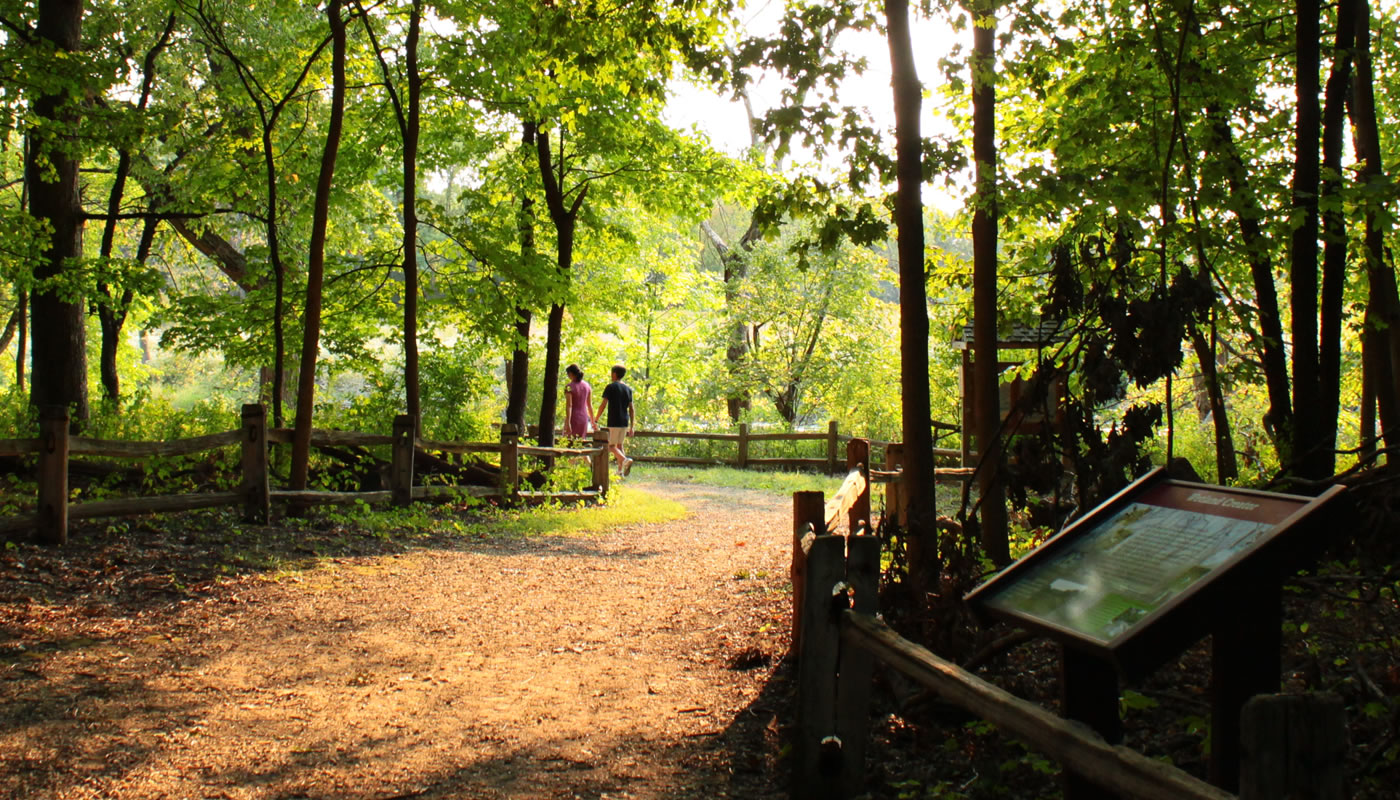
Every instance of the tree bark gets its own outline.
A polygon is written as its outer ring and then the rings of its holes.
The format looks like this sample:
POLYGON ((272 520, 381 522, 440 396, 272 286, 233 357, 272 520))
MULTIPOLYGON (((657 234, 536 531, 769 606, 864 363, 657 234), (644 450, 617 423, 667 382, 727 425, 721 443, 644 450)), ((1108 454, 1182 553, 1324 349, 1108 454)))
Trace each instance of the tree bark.
POLYGON ((17 390, 22 393, 25 389, 26 377, 25 365, 27 352, 28 336, 29 297, 27 292, 20 290, 19 295, 19 317, 16 350, 16 358, 15 369, 17 390))
POLYGON ((1320 115, 1319 99, 1320 39, 1320 3, 1316 0, 1295 0, 1295 83, 1296 97, 1295 160, 1292 187, 1292 211, 1297 224, 1292 236, 1290 265, 1294 430, 1295 449, 1292 470, 1302 477, 1319 480, 1330 474, 1319 460, 1319 451, 1325 442, 1321 430, 1327 423, 1319 418, 1323 410, 1319 385, 1318 302, 1318 215, 1320 115))
POLYGON ((1214 151, 1220 155, 1249 264, 1259 325, 1258 347, 1270 406, 1265 416, 1265 427, 1273 441, 1280 463, 1287 463, 1292 457, 1293 411, 1287 357, 1277 293, 1267 239, 1261 224, 1265 212, 1248 183, 1248 170, 1236 147, 1230 125, 1219 109, 1211 107, 1207 110, 1215 140, 1214 151))
POLYGON ((516 307, 515 337, 517 342, 510 361, 510 371, 508 385, 508 399, 506 413, 506 422, 515 424, 520 431, 526 431, 525 416, 525 406, 528 393, 529 367, 529 357, 528 346, 532 314, 528 308, 516 307))
MULTIPOLYGON (((47 283, 52 279, 64 277, 68 260, 82 257, 83 220, 78 187, 78 160, 71 155, 71 146, 39 128, 32 129, 25 172, 31 216, 49 221, 52 232, 34 276, 40 285, 31 297, 33 374, 31 380, 31 402, 37 406, 61 406, 70 409, 73 429, 79 429, 89 416, 85 324, 82 302, 65 299, 59 289, 47 283)), ((81 47, 82 0, 40 0, 35 35, 59 52, 72 53, 81 47)), ((75 127, 73 99, 67 91, 39 95, 32 106, 36 118, 47 121, 51 131, 72 131, 75 127)))
MULTIPOLYGON (((747 275, 748 263, 747 258, 754 245, 761 237, 761 231, 756 220, 751 217, 750 225, 740 239, 736 248, 730 246, 707 221, 702 221, 701 228, 720 256, 726 308, 729 318, 729 327, 727 333, 726 362, 731 380, 738 386, 744 360, 748 353, 747 324, 738 318, 737 309, 739 294, 739 284, 747 275)), ((732 422, 739 422, 743 411, 750 409, 751 401, 747 391, 736 389, 726 399, 726 408, 732 422)), ((750 111, 750 123, 752 128, 753 121, 750 111)))
MULTIPOLYGON (((1366 320, 1363 346, 1370 351, 1368 362, 1384 439, 1387 447, 1400 447, 1400 293, 1397 288, 1394 270, 1385 267, 1384 228, 1379 217, 1383 206, 1372 198, 1364 206, 1364 230, 1363 246, 1369 293, 1365 313, 1366 320)), ((1357 180, 1369 189, 1366 195, 1371 198, 1384 197, 1386 184, 1374 94, 1370 26, 1371 17, 1368 4, 1362 3, 1355 16, 1355 66, 1350 107, 1354 146, 1358 163, 1357 180)))
MULTIPOLYGON (((587 185, 580 187, 572 202, 568 202, 563 183, 565 173, 564 150, 561 142, 557 175, 547 131, 536 131, 535 141, 547 208, 556 231, 557 253, 556 265, 563 285, 567 286, 570 279, 577 219, 578 214, 587 195, 587 185)), ((561 298, 551 305, 547 331, 546 352, 539 422, 539 444, 543 447, 553 447, 563 318, 565 306, 561 298)))
POLYGON ((296 413, 290 474, 290 484, 295 491, 307 488, 315 390, 315 374, 319 345, 324 267, 324 255, 332 184, 343 124, 346 87, 346 23, 341 14, 341 0, 330 0, 326 12, 332 35, 332 97, 325 142, 316 188, 309 245, 303 343, 299 375, 296 413))
POLYGON ((565 306, 559 303, 552 303, 547 320, 545 363, 542 378, 542 392, 539 418, 538 439, 540 447, 553 447, 555 439, 554 433, 558 393, 558 383, 560 371, 562 330, 565 306))
POLYGON ((1216 362, 1214 349, 1197 326, 1193 324, 1187 327, 1199 363, 1215 434, 1215 455, 1218 483, 1225 485, 1238 478, 1238 467, 1236 451, 1233 444, 1232 432, 1216 362))
POLYGON ((921 191, 923 180, 920 119, 922 92, 913 57, 907 0, 884 0, 892 71, 893 105, 895 114, 897 187, 895 209, 900 286, 901 404, 905 459, 902 491, 908 492, 907 543, 911 584, 920 597, 937 581, 938 558, 929 372, 929 324, 927 304, 921 191))
MULTIPOLYGON (((121 331, 134 295, 131 290, 125 288, 117 299, 113 297, 110 287, 104 282, 97 286, 104 299, 99 299, 98 310, 101 331, 100 372, 105 398, 114 404, 120 399, 120 379, 117 362, 121 331)), ((131 148, 121 146, 108 200, 107 214, 99 250, 99 257, 104 264, 111 258, 114 247, 116 227, 132 162, 131 148)), ((142 63, 142 80, 136 109, 139 114, 147 108, 154 83, 156 59, 168 44, 173 33, 176 18, 173 13, 168 15, 162 32, 156 43, 147 51, 142 63)), ((150 250, 145 238, 153 236, 156 220, 148 217, 143 224, 143 244, 147 254, 150 250)), ((138 263, 144 263, 144 256, 138 255, 138 263)))
MULTIPOLYGON (((515 309, 515 331, 516 343, 512 354, 506 413, 506 422, 516 424, 522 434, 526 431, 525 416, 529 377, 529 343, 532 312, 528 307, 517 305, 515 309)), ((535 255, 535 223, 534 200, 530 194, 528 183, 522 183, 520 212, 518 221, 522 268, 528 269, 535 255)), ((533 164, 538 157, 535 147, 537 128, 534 122, 525 120, 522 124, 522 155, 533 164)))
POLYGON ((405 393, 406 413, 412 416, 421 433, 421 412, 418 337, 418 289, 416 188, 418 155, 421 121, 421 93, 422 81, 418 60, 418 49, 422 12, 422 0, 414 0, 406 43, 407 97, 403 116, 403 237, 405 293, 404 312, 405 393))
POLYGON ((1339 0, 1332 65, 1326 87, 1322 124, 1322 177, 1320 185, 1320 206, 1323 247, 1319 332, 1318 398, 1320 404, 1317 453, 1313 471, 1322 478, 1334 474, 1337 430, 1340 402, 1343 294, 1346 278, 1347 234, 1345 217, 1341 207, 1343 136, 1346 120, 1345 106, 1350 87, 1357 0, 1339 0))
POLYGON ((0 353, 5 352, 13 340, 18 327, 20 312, 17 307, 11 314, 5 325, 3 332, 0 332, 0 353))
POLYGON ((973 144, 977 187, 972 225, 973 251, 974 398, 977 405, 978 475, 981 515, 981 544, 986 555, 999 566, 1010 562, 1005 490, 1002 474, 1001 414, 998 386, 999 362, 998 348, 997 265, 998 215, 997 202, 997 152, 995 138, 995 21, 993 0, 980 0, 974 13, 974 48, 971 63, 973 94, 973 144))

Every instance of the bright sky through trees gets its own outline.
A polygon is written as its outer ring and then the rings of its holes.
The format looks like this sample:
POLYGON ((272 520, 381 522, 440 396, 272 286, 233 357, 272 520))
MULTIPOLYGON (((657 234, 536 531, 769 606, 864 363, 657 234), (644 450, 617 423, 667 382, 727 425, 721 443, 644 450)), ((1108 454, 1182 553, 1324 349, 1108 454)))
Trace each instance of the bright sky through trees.
MULTIPOLYGON (((672 82, 673 96, 666 110, 666 120, 678 128, 697 128, 708 136, 716 148, 731 155, 739 155, 750 146, 744 103, 709 87, 682 81, 672 82)), ((893 114, 888 45, 881 31, 845 31, 839 40, 848 52, 867 61, 866 71, 841 83, 840 102, 866 108, 878 128, 888 133, 892 150, 893 114)), ((914 18, 913 34, 918 45, 915 54, 919 76, 926 89, 923 128, 926 135, 951 134, 954 129, 945 112, 946 103, 937 91, 942 76, 937 62, 948 55, 959 37, 943 19, 914 18)), ((740 35, 768 34, 776 31, 785 5, 778 0, 767 0, 746 11, 740 35)), ((774 75, 757 75, 749 90, 756 115, 778 105, 783 86, 774 75)), ((795 142, 796 157, 787 163, 787 171, 800 171, 815 160, 833 172, 839 169, 839 155, 803 153, 795 142)), ((925 202, 949 211, 960 207, 963 199, 938 186, 925 186, 925 202)))

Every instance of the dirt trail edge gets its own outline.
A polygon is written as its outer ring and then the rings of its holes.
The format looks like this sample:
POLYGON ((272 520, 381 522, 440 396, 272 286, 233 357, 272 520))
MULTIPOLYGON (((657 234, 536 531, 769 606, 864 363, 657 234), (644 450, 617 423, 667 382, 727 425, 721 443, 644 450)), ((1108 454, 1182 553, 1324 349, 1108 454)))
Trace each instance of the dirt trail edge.
POLYGON ((367 558, 340 558, 277 580, 247 578, 225 582, 198 602, 172 603, 167 611, 104 620, 101 634, 84 635, 81 620, 58 631, 35 623, 43 609, 8 606, 7 635, 51 633, 50 648, 13 646, 3 654, 0 696, 8 707, 0 731, 0 795, 33 798, 211 798, 279 800, 298 798, 633 798, 768 797, 781 791, 774 767, 778 715, 786 710, 769 683, 786 645, 790 511, 781 496, 714 487, 649 484, 637 478, 636 487, 680 501, 692 512, 687 519, 591 534, 482 539, 367 558))

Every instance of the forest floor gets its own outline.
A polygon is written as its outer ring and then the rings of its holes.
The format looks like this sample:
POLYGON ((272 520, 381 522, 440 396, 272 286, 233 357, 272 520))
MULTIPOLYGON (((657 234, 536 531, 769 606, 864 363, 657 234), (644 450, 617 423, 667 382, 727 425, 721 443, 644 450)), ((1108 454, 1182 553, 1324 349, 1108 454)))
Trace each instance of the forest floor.
MULTIPOLYGON (((117 523, 76 525, 70 546, 60 550, 13 544, 0 551, 0 799, 403 800, 410 798, 767 798, 786 794, 794 669, 787 658, 790 622, 790 502, 781 493, 683 483, 673 474, 666 483, 634 476, 637 506, 675 501, 687 510, 677 521, 610 525, 603 531, 512 533, 499 516, 439 508, 428 525, 385 513, 322 516, 265 527, 240 526, 232 511, 211 511, 117 523)), ((1395 560, 1385 550, 1374 564, 1330 561, 1286 593, 1285 690, 1339 692, 1349 708, 1352 740, 1347 768, 1357 800, 1400 797, 1400 610, 1395 560)), ((866 787, 874 800, 972 800, 1058 797, 1055 764, 879 669, 866 787)), ((1209 643, 1202 641, 1138 685, 1123 687, 1127 745, 1203 777, 1209 730, 1209 643)), ((1054 710, 1058 692, 1058 648, 1046 639, 1020 643, 983 664, 983 677, 1054 710)), ((966 631, 983 643, 1006 632, 998 628, 966 631)))
POLYGON ((195 518, 185 530, 80 528, 73 545, 62 551, 11 547, 0 556, 0 796, 23 798, 552 798, 768 797, 783 791, 776 780, 778 721, 787 708, 764 691, 787 646, 791 512, 781 496, 737 489, 656 484, 639 487, 683 503, 691 514, 678 522, 633 525, 602 533, 417 538, 411 542, 325 530, 244 529, 265 549, 315 558, 266 560, 278 568, 219 577, 243 544, 226 532, 232 517, 195 518))

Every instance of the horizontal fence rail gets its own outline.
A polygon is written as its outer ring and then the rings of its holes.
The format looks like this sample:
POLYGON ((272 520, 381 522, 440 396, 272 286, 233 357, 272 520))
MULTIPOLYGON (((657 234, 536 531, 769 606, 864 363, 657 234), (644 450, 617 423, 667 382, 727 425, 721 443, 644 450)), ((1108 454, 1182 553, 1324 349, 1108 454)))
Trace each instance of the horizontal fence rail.
POLYGON ((385 503, 406 505, 416 500, 468 497, 489 498, 528 504, 547 500, 586 501, 601 498, 609 490, 609 474, 605 432, 595 433, 591 447, 571 448, 522 446, 514 426, 503 426, 500 442, 451 442, 417 439, 415 420, 403 414, 396 418, 392 435, 313 429, 310 443, 316 447, 391 447, 389 490, 355 492, 272 489, 267 445, 291 443, 293 429, 266 427, 266 409, 258 403, 244 406, 239 430, 169 441, 106 440, 69 435, 66 408, 41 410, 39 438, 0 440, 0 457, 22 457, 38 454, 38 502, 34 514, 0 518, 0 534, 34 529, 43 543, 66 544, 69 520, 133 515, 242 505, 246 522, 266 523, 273 500, 301 507, 326 504, 385 503), (242 476, 239 490, 70 502, 68 486, 69 461, 73 455, 126 460, 194 455, 233 446, 240 447, 242 476), (497 485, 414 485, 414 453, 495 453, 500 455, 500 477, 497 485), (542 459, 577 458, 590 462, 590 484, 587 489, 549 493, 522 491, 519 458, 523 455, 542 459))

